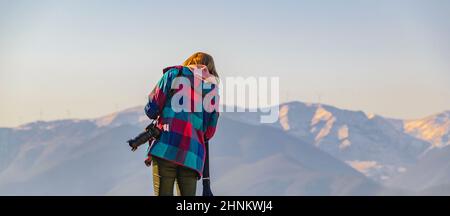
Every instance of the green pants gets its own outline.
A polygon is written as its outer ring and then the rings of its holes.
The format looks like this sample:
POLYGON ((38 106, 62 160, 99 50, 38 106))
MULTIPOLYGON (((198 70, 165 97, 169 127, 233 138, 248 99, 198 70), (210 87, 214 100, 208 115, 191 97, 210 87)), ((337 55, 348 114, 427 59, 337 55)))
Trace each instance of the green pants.
POLYGON ((198 176, 197 172, 193 170, 176 164, 169 161, 154 157, 152 158, 153 170, 153 178, 154 192, 156 196, 173 196, 174 187, 175 179, 177 183, 177 187, 178 195, 183 196, 195 196, 198 176))

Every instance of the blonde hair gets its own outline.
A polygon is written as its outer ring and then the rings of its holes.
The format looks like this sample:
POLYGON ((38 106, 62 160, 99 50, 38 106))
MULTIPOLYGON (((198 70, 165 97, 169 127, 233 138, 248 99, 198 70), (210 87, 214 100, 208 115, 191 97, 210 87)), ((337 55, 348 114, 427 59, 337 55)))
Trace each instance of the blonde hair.
POLYGON ((184 61, 183 66, 196 65, 205 65, 207 68, 210 74, 216 76, 214 77, 219 77, 215 67, 214 60, 212 56, 206 53, 200 52, 196 52, 187 59, 184 61))

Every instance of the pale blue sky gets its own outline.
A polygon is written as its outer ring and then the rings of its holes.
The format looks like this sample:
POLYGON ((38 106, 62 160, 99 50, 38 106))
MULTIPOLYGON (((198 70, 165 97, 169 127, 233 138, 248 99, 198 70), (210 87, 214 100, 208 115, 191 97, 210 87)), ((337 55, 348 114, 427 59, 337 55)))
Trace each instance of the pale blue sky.
POLYGON ((133 106, 145 104, 148 93, 159 78, 164 66, 179 64, 194 51, 206 51, 214 56, 220 76, 280 76, 282 100, 298 100, 306 102, 317 102, 320 94, 321 102, 347 109, 358 110, 399 118, 417 118, 450 109, 450 1, 442 0, 402 1, 398 0, 286 1, 229 1, 139 1, 61 0, 47 1, 0 0, 0 126, 14 126, 39 119, 48 120, 64 118, 91 118, 133 106))

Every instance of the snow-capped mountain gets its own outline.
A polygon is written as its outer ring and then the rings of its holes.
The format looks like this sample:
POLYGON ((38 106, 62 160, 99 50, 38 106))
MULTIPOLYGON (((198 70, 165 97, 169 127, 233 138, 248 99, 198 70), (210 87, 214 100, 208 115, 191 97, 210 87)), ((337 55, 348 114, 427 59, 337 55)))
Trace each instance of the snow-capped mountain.
POLYGON ((395 124, 399 130, 409 134, 417 138, 425 141, 431 143, 433 148, 446 146, 450 144, 450 111, 446 111, 441 113, 440 113, 426 117, 422 119, 410 120, 392 120, 393 124, 395 124))
MULTIPOLYGON (((421 189, 429 194, 436 190, 441 194, 450 194, 450 190, 444 190, 450 182, 444 181, 450 173, 450 169, 437 165, 446 159, 445 148, 428 149, 435 145, 434 141, 415 137, 403 130, 404 126, 413 121, 392 120, 375 115, 367 115, 360 111, 349 111, 326 105, 293 102, 280 105, 280 120, 273 124, 259 124, 259 118, 262 113, 255 112, 234 113, 222 112, 217 133, 211 143, 211 162, 213 189, 218 195, 354 195, 407 194, 420 184, 424 185, 421 189), (401 187, 396 183, 424 173, 436 180, 411 182, 401 187), (439 162, 426 162, 435 160, 439 162), (432 170, 429 166, 435 166, 432 170)), ((143 107, 136 107, 94 119, 82 120, 66 120, 46 122, 35 122, 15 128, 0 128, 0 195, 152 195, 151 169, 144 167, 145 147, 141 148, 138 153, 132 153, 125 141, 139 133, 149 121, 143 113, 143 107)), ((427 120, 427 124, 438 126, 448 135, 448 111, 446 116, 441 114, 427 120)))
MULTIPOLYGON (((4 128, 0 130, 0 194, 6 195, 152 195, 151 180, 151 170, 143 165, 145 148, 141 148, 139 153, 132 153, 125 141, 141 132, 147 122, 143 117, 143 108, 138 107, 91 120, 69 120, 31 123, 17 128, 4 128)), ((232 120, 224 115, 221 119, 217 135, 211 143, 211 163, 214 189, 218 195, 291 195, 295 194, 324 195, 353 195, 376 194, 382 187, 344 163, 317 148, 294 137, 288 136, 281 130, 266 126, 256 126, 232 120)))
MULTIPOLYGON (((377 115, 367 115, 361 111, 352 111, 340 109, 332 106, 319 104, 310 104, 298 102, 293 102, 280 105, 280 117, 278 122, 272 124, 273 127, 281 129, 287 133, 305 142, 310 143, 315 146, 341 160, 346 162, 354 168, 368 176, 378 181, 384 181, 403 172, 416 163, 417 158, 430 146, 430 143, 413 137, 397 129, 389 120, 377 115)), ((257 117, 262 113, 253 113, 251 118, 248 117, 249 113, 230 113, 231 118, 241 121, 258 125, 257 117)))

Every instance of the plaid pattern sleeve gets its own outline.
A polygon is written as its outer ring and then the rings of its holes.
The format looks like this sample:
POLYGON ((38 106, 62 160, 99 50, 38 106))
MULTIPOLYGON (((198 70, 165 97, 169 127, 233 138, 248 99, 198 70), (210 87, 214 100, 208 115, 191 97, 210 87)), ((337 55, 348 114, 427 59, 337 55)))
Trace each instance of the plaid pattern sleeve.
POLYGON ((149 100, 146 106, 145 107, 145 112, 147 116, 151 119, 156 119, 161 113, 164 106, 166 102, 167 94, 168 96, 171 86, 171 81, 170 77, 171 73, 164 73, 163 77, 162 77, 149 95, 149 100))
POLYGON ((181 75, 192 83, 198 83, 200 79, 195 76, 189 68, 177 66, 170 69, 165 69, 164 75, 151 95, 150 101, 145 110, 149 117, 159 117, 159 122, 163 130, 159 139, 152 144, 149 150, 148 154, 194 170, 202 177, 205 160, 205 139, 209 139, 213 136, 217 124, 218 112, 207 112, 202 105, 203 102, 202 97, 211 91, 210 89, 196 88, 192 85, 191 88, 185 89, 190 97, 185 98, 181 98, 182 104, 186 103, 193 107, 198 106, 203 109, 192 111, 183 111, 179 112, 172 108, 171 98, 170 88, 174 78, 181 75))

